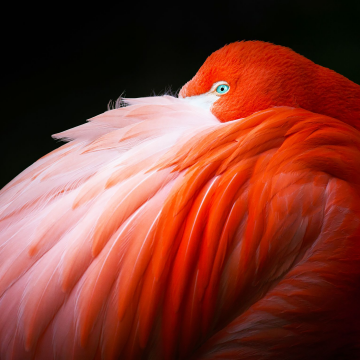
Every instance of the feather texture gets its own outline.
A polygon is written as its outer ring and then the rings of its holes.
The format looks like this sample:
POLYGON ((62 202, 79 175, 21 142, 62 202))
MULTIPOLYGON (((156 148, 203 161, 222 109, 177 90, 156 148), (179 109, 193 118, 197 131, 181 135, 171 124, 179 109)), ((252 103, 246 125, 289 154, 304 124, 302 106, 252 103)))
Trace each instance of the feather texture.
MULTIPOLYGON (((320 312, 319 305, 330 296, 343 301, 354 292, 354 279, 358 279, 360 213, 359 202, 360 134, 351 127, 337 120, 301 109, 282 107, 265 110, 242 119, 222 124, 208 111, 197 108, 180 99, 166 96, 128 100, 130 106, 109 111, 92 119, 88 123, 55 136, 70 142, 41 159, 17 177, 1 191, 0 216, 0 356, 3 360, 40 359, 188 358, 201 345, 194 358, 218 358, 267 359, 274 355, 291 359, 298 358, 296 349, 305 345, 294 334, 315 331, 317 326, 311 319, 297 328, 299 317, 304 315, 304 303, 318 321, 333 310, 335 300, 327 302, 320 312), (342 283, 333 275, 337 270, 346 273, 349 279, 342 283), (294 350, 284 357, 282 350, 287 344, 294 350), (326 283, 326 292, 317 290, 326 283), (275 339, 278 347, 268 345, 275 339)), ((324 347, 336 334, 336 327, 350 320, 351 330, 357 329, 358 312, 350 296, 347 309, 327 321, 329 328, 314 345, 319 354, 332 350, 324 347)))

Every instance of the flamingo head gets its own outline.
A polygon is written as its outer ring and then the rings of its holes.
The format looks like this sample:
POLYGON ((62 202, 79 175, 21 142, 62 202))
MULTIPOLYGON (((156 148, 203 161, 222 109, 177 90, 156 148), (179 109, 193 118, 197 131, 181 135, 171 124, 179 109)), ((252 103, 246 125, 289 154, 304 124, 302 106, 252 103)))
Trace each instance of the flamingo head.
POLYGON ((302 107, 311 110, 316 108, 316 97, 314 93, 314 86, 319 68, 324 69, 288 48, 259 41, 242 41, 227 45, 210 55, 193 78, 180 91, 179 96, 209 109, 222 122, 243 118, 255 112, 276 106, 302 107))

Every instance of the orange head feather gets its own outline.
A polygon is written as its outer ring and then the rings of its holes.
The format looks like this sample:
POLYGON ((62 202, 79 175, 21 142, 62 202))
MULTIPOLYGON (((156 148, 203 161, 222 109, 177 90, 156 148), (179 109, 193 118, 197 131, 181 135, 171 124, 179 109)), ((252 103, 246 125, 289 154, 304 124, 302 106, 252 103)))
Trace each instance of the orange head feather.
POLYGON ((181 97, 195 96, 209 92, 213 84, 220 81, 226 81, 230 86, 230 91, 222 96, 213 104, 211 111, 223 122, 245 117, 253 113, 270 107, 281 106, 300 107, 318 113, 324 114, 346 122, 359 129, 360 125, 360 86, 331 70, 318 65, 288 48, 259 41, 242 41, 227 45, 210 55, 191 81, 184 85, 180 92, 181 97))

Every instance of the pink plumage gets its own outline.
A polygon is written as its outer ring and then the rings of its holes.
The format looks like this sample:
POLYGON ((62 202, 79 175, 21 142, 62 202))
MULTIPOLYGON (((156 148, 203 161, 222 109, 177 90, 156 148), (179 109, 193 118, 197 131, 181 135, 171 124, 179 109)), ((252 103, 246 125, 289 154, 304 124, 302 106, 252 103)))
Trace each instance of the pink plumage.
MULTIPOLYGON (((107 353, 110 339, 101 337, 101 331, 115 320, 121 329, 120 320, 126 316, 120 308, 128 306, 152 256, 153 240, 151 232, 161 211, 166 198, 182 174, 169 168, 160 170, 155 167, 165 155, 176 154, 174 144, 183 141, 192 133, 206 130, 219 125, 218 121, 211 113, 207 113, 178 99, 168 96, 128 100, 131 105, 106 112, 92 119, 86 124, 54 136, 72 141, 41 159, 22 173, 2 190, 0 234, 1 250, 1 290, 0 311, 4 314, 0 319, 1 355, 11 359, 41 358, 48 359, 57 354, 62 358, 89 356, 99 345, 102 352, 107 353), (109 306, 114 301, 120 305, 109 306), (91 344, 91 349, 86 348, 85 344, 91 344)), ((130 329, 126 328, 125 334, 119 336, 129 336, 130 329)))
POLYGON ((185 359, 323 359, 359 357, 360 315, 359 309, 360 249, 360 179, 359 86, 329 70, 322 68, 288 49, 259 42, 242 42, 229 45, 212 55, 192 80, 183 87, 180 98, 166 96, 125 100, 130 105, 109 111, 91 119, 85 124, 56 135, 69 142, 36 162, 0 191, 0 360, 185 359), (316 85, 316 92, 310 91, 311 80, 316 85), (341 100, 336 106, 335 95, 341 100))

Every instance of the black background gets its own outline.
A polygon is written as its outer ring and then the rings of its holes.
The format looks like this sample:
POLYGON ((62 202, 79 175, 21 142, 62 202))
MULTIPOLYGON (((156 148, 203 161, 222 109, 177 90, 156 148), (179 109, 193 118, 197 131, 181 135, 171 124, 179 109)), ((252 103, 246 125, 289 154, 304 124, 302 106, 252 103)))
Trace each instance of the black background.
POLYGON ((239 40, 263 40, 290 47, 315 62, 333 69, 360 84, 360 1, 312 0, 293 1, 275 0, 242 1, 192 2, 166 2, 127 3, 119 2, 116 6, 103 4, 78 6, 49 2, 46 7, 29 2, 25 5, 14 3, 1 11, 1 56, 2 60, 1 97, 0 188, 37 159, 59 145, 49 135, 83 123, 87 119, 105 111, 110 98, 114 100, 124 92, 127 97, 149 96, 154 93, 160 94, 170 87, 176 91, 195 74, 208 55, 228 43, 239 40))

